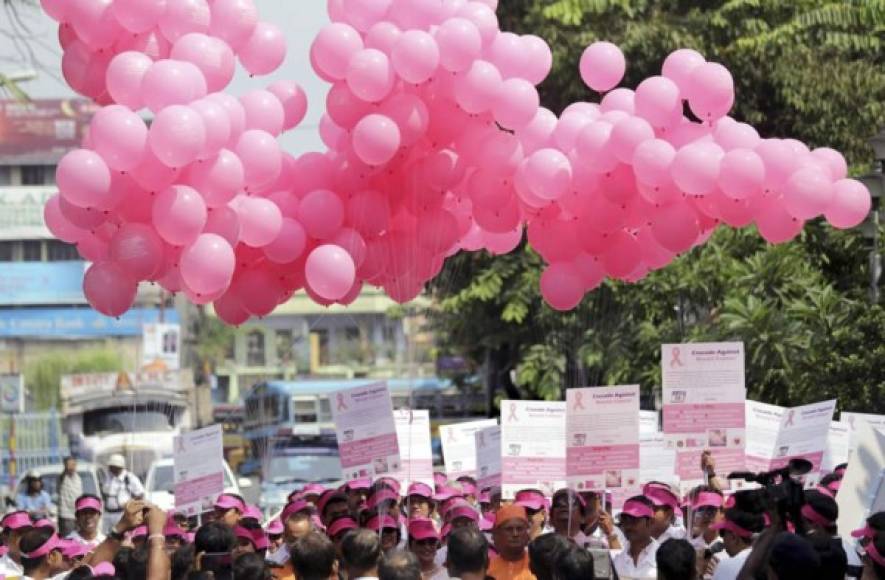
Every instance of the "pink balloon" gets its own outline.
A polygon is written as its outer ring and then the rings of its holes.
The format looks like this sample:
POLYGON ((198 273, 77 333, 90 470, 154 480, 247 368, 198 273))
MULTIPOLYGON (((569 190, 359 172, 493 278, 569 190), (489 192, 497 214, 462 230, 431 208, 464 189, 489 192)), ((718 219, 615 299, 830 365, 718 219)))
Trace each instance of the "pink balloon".
POLYGON ((300 124, 306 115, 308 104, 306 95, 304 91, 296 82, 292 81, 281 80, 270 85, 267 90, 275 96, 283 106, 284 110, 284 117, 283 130, 291 130, 300 124))
POLYGON ((227 292, 213 303, 213 308, 217 316, 228 325, 237 327, 243 324, 249 320, 250 314, 243 307, 238 297, 233 292, 227 292))
POLYGON ((123 28, 133 33, 142 33, 153 29, 158 23, 166 8, 166 0, 115 0, 113 7, 114 16, 123 28))
POLYGON ((67 18, 73 26, 79 39, 93 51, 97 51, 110 48, 117 40, 123 31, 114 15, 113 4, 112 0, 85 0, 74 3, 67 14, 67 18))
POLYGON ((336 245, 346 250, 352 258, 356 267, 359 268, 365 260, 367 251, 367 246, 365 240, 356 230, 349 228, 342 228, 332 241, 336 245))
POLYGON ((582 55, 580 63, 580 70, 582 78, 587 86, 598 92, 607 92, 619 84, 624 76, 626 65, 624 55, 618 47, 610 42, 598 41, 587 47, 582 55))
POLYGON ((157 113, 172 105, 185 105, 206 95, 206 82, 200 69, 190 62, 175 60, 160 60, 152 64, 143 77, 141 88, 145 104, 152 112, 157 113))
POLYGON ((832 180, 840 180, 846 178, 848 171, 847 163, 843 155, 834 149, 825 147, 814 149, 811 153, 812 158, 823 164, 827 169, 832 180))
POLYGON ((233 52, 227 44, 217 38, 200 33, 189 33, 176 40, 172 47, 170 55, 172 59, 189 62, 197 67, 202 73, 205 79, 208 92, 216 92, 225 88, 233 78, 235 67, 235 60, 233 52))
POLYGON ((278 206, 268 199, 257 197, 241 196, 236 201, 234 207, 240 218, 242 243, 254 248, 263 248, 274 241, 280 234, 283 223, 283 216, 278 206))
POLYGON ((516 133, 522 143, 525 154, 529 154, 548 145, 555 130, 556 130, 558 121, 556 115, 548 109, 542 107, 537 110, 535 117, 529 124, 516 133))
POLYGON ((820 215, 830 206, 834 196, 833 184, 829 174, 816 167, 806 167, 795 172, 788 181, 783 192, 783 205, 789 214, 801 220, 811 219, 820 215))
POLYGON ((59 162, 56 173, 57 184, 62 195, 69 202, 80 207, 102 207, 110 193, 111 181, 111 174, 105 162, 97 153, 83 149, 76 149, 66 154, 59 162))
POLYGON ((364 48, 363 41, 358 31, 346 24, 340 23, 332 23, 322 28, 313 41, 310 52, 312 61, 317 72, 334 80, 342 80, 346 77, 349 64, 353 56, 364 48))
POLYGON ((316 190, 306 195, 300 202, 297 219, 304 227, 310 237, 323 240, 332 238, 340 229, 344 220, 344 207, 338 195, 328 190, 316 190))
POLYGON ((512 78, 503 82, 498 96, 493 104, 492 110, 497 122, 504 127, 509 129, 518 130, 531 123, 538 111, 540 104, 540 98, 534 85, 524 79, 512 78))
POLYGON ((744 199, 752 196, 760 192, 765 178, 765 165, 760 156, 753 150, 739 148, 728 151, 722 159, 718 181, 720 188, 724 194, 734 199, 744 199))
POLYGON ((172 105, 160 111, 156 116, 150 128, 148 142, 152 151, 161 162, 169 167, 176 168, 182 168, 197 159, 204 150, 206 143, 206 130, 201 116, 191 108, 180 105, 172 105))
POLYGON ((486 5, 479 2, 468 2, 458 9, 454 16, 464 18, 472 22, 479 30, 484 48, 489 48, 493 42, 499 30, 499 25, 497 17, 494 11, 486 5))
POLYGON ((420 84, 431 78, 438 68, 440 61, 440 52, 436 40, 429 33, 419 30, 409 30, 400 35, 395 44, 391 53, 391 63, 398 76, 407 83, 420 84))
POLYGON ((524 62, 521 72, 521 76, 530 82, 535 85, 541 84, 549 74, 552 68, 553 60, 552 51, 546 41, 535 35, 523 35, 521 39, 524 62))
POLYGON ((346 131, 334 123, 328 115, 324 114, 320 119, 319 130, 320 137, 328 149, 334 151, 346 151, 348 143, 348 135, 346 131))
POLYGON ((167 0, 167 7, 159 22, 160 30, 165 38, 171 43, 188 33, 196 32, 204 34, 208 32, 211 18, 210 9, 207 0, 167 0))
POLYGON ((527 157, 520 169, 526 180, 526 184, 533 193, 544 200, 555 200, 563 196, 571 188, 572 178, 572 169, 568 158, 556 149, 542 149, 527 157))
POLYGON ((401 142, 401 135, 399 129, 394 121, 388 117, 381 115, 373 114, 367 116, 356 125, 353 132, 353 146, 356 154, 366 164, 376 166, 385 164, 392 159, 398 150, 401 142))
POLYGON ((525 56, 523 46, 520 37, 512 32, 499 32, 492 43, 489 53, 489 59, 498 69, 504 79, 508 79, 518 76, 525 65, 525 56))
POLYGON ((779 203, 767 203, 758 213, 756 219, 756 224, 760 234, 766 241, 772 244, 778 244, 787 242, 795 238, 801 231, 805 222, 792 216, 779 203))
POLYGON ((217 155, 220 150, 230 141, 231 129, 231 121, 226 109, 215 99, 203 98, 192 103, 188 106, 200 115, 206 132, 206 142, 203 150, 198 157, 200 161, 209 159, 217 155))
POLYGON ((108 241, 96 233, 89 231, 84 231, 77 243, 77 250, 80 256, 86 261, 95 263, 108 261, 108 241))
POLYGON ((675 82, 663 76, 646 78, 635 90, 635 106, 636 114, 645 119, 655 127, 667 127, 680 120, 682 113, 682 102, 679 89, 675 82))
POLYGON ((134 304, 137 288, 137 282, 118 265, 108 260, 92 264, 85 273, 83 284, 84 293, 87 300, 93 308, 105 316, 118 317, 124 314, 134 304))
POLYGON ((347 206, 347 223, 367 238, 378 236, 388 228, 390 217, 390 209, 388 199, 377 191, 367 190, 355 194, 350 200, 347 206))
POLYGON ((193 164, 189 168, 187 180, 202 196, 208 207, 212 208, 226 205, 230 201, 243 189, 245 179, 243 166, 237 155, 226 149, 221 149, 216 157, 193 164))
POLYGON ((476 60, 466 72, 459 74, 455 82, 455 97, 458 105, 467 113, 476 114, 482 113, 491 109, 500 93, 503 82, 501 75, 497 68, 489 62, 484 60, 476 60))
POLYGON ((338 246, 327 244, 315 248, 309 255, 305 264, 305 273, 307 282, 312 290, 320 296, 328 300, 337 300, 342 298, 349 292, 355 281, 356 269, 352 258, 344 249, 338 246))
POLYGON ((834 227, 840 229, 846 229, 855 227, 864 221, 869 214, 872 203, 870 192, 864 184, 854 179, 839 179, 833 186, 833 198, 825 213, 826 220, 834 227))
POLYGON ((676 155, 675 149, 666 141, 658 139, 649 139, 637 145, 632 161, 633 169, 638 180, 652 186, 665 184, 671 181, 670 168, 676 155))
POLYGON ((662 71, 663 76, 673 81, 677 86, 682 94, 686 95, 690 86, 691 76, 695 68, 706 62, 703 56, 695 50, 689 49, 678 49, 670 54, 665 60, 663 64, 662 71))
POLYGON ((40 0, 40 5, 44 12, 54 20, 61 23, 66 19, 71 5, 70 0, 40 0))
POLYGON ((222 107, 227 114, 230 127, 230 137, 226 148, 233 149, 245 130, 246 118, 245 112, 241 103, 237 98, 229 94, 222 92, 208 94, 206 99, 214 102, 222 107))
POLYGON ((373 48, 381 51, 387 54, 391 53, 396 42, 403 32, 394 23, 387 21, 380 21, 373 25, 368 31, 365 36, 365 48, 373 48))
POLYGON ((573 309, 582 301, 584 294, 584 284, 582 278, 571 263, 555 263, 548 266, 541 275, 540 282, 541 294, 550 307, 559 311, 568 311, 573 309))
POLYGON ((61 211, 60 204, 63 199, 60 194, 55 194, 44 204, 44 222, 53 236, 67 243, 75 243, 83 236, 85 232, 70 222, 61 211))
POLYGON ((785 184, 792 174, 798 167, 798 160, 789 147, 782 140, 774 139, 763 139, 755 149, 756 153, 760 156, 765 166, 765 187, 772 190, 780 189, 785 184))
POLYGON ((622 230, 609 235, 607 248, 601 257, 602 262, 607 273, 614 277, 621 278, 628 276, 640 265, 642 257, 642 250, 636 238, 622 230))
POLYGON ((632 163, 636 148, 642 143, 655 138, 654 131, 649 123, 640 117, 630 117, 620 121, 614 125, 610 136, 609 145, 612 151, 619 160, 623 163, 632 163))
POLYGON ((165 189, 173 183, 179 177, 181 170, 178 168, 171 168, 159 160, 150 147, 148 147, 140 164, 130 174, 137 185, 147 191, 156 193, 165 189))
POLYGON ((182 246, 190 244, 200 235, 207 220, 207 209, 204 201, 197 191, 190 187, 183 185, 176 185, 167 189, 157 196, 153 206, 152 214, 154 226, 161 237, 167 242, 173 245, 182 246))
POLYGON ((105 161, 109 168, 121 171, 128 171, 135 168, 141 161, 146 147, 148 131, 143 120, 129 109, 120 105, 112 105, 101 109, 95 114, 90 125, 90 135, 94 149, 105 161))
POLYGON ((268 75, 278 69, 285 59, 286 53, 286 41, 281 29, 276 25, 266 22, 258 22, 250 38, 240 49, 238 55, 241 65, 252 75, 268 75))
POLYGON ((391 4, 391 0, 341 0, 342 17, 349 23, 359 30, 365 32, 385 17, 391 4))
POLYGON ((277 179, 282 169, 282 153, 278 144, 274 137, 265 131, 257 130, 248 130, 241 135, 236 145, 235 152, 240 159, 244 167, 246 188, 250 191, 271 183, 277 179))
POLYGON ((700 233, 697 215, 691 205, 685 202, 677 202, 657 209, 651 228, 654 239, 664 248, 674 253, 680 253, 689 250, 700 233))
POLYGON ((224 42, 233 50, 239 50, 251 37, 259 20, 258 12, 252 0, 215 0, 211 6, 210 33, 224 42))
POLYGON ((109 258, 136 280, 154 280, 161 271, 165 263, 164 245, 155 231, 148 225, 136 223, 129 223, 121 226, 109 243, 109 258))
POLYGON ((206 225, 202 233, 209 233, 216 234, 223 238, 234 248, 240 242, 241 234, 241 228, 239 215, 235 210, 228 206, 224 206, 208 209, 208 216, 206 225))
POLYGON ((699 142, 682 147, 677 153, 671 168, 671 174, 677 186, 683 191, 691 195, 705 195, 716 189, 723 153, 720 147, 712 143, 703 143, 699 142))
POLYGON ((587 165, 588 169, 597 173, 606 173, 615 169, 619 162, 610 145, 613 128, 612 124, 604 121, 596 121, 586 126, 579 135, 575 143, 575 149, 581 161, 587 165))
POLYGON ((727 68, 720 64, 707 62, 698 66, 692 71, 690 81, 685 93, 692 111, 699 118, 706 121, 714 121, 726 115, 734 103, 734 83, 731 75, 727 68))
POLYGON ((618 121, 624 119, 626 115, 635 115, 635 92, 626 88, 617 88, 607 93, 601 101, 599 107, 603 115, 601 120, 605 120, 614 124, 618 121))
POLYGON ((201 235, 191 244, 185 248, 181 256, 180 265, 180 271, 182 279, 188 288, 198 293, 209 295, 224 291, 230 285, 236 265, 235 253, 228 242, 216 234, 207 233, 201 235))
POLYGON ((482 50, 482 38, 478 29, 474 23, 464 18, 455 17, 447 20, 437 29, 435 36, 439 49, 440 65, 450 72, 461 72, 467 70, 480 55, 482 50))
POLYGON ((144 76, 153 63, 152 59, 144 54, 138 52, 128 51, 117 55, 110 61, 106 75, 107 90, 111 97, 118 103, 136 111, 144 107, 143 96, 141 89, 142 81, 144 76))
POLYGON ((347 69, 346 82, 353 94, 363 101, 375 103, 381 101, 388 96, 393 89, 396 79, 388 57, 382 52, 375 49, 363 49, 355 54, 351 60, 347 69))
POLYGON ((286 217, 282 221, 279 233, 275 239, 268 244, 264 246, 263 250, 268 259, 273 262, 280 264, 289 264, 300 258, 307 246, 307 235, 303 227, 298 221, 286 217))
POLYGON ((726 152, 735 149, 755 149, 759 144, 761 140, 757 131, 751 126, 745 123, 739 123, 728 117, 724 117, 716 123, 714 131, 714 139, 726 152))
POLYGON ((406 147, 414 145, 426 134, 428 128, 430 113, 422 100, 414 95, 406 93, 397 93, 384 102, 379 112, 393 120, 399 129, 401 145, 406 147))
POLYGON ((283 106, 274 94, 265 90, 252 90, 239 98, 246 114, 246 129, 257 129, 265 131, 275 136, 281 134, 285 118, 285 112, 283 106))

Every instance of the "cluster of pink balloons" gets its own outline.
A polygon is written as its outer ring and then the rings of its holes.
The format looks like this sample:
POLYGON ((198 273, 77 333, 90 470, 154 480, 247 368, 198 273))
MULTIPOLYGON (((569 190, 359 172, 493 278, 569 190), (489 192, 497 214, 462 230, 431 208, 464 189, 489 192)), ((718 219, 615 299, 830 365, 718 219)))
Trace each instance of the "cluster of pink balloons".
POLYGON ((46 221, 57 237, 74 243, 93 264, 85 279, 86 296, 99 311, 117 316, 131 306, 138 280, 154 280, 202 305, 213 301, 220 318, 234 325, 268 313, 302 287, 319 304, 350 304, 366 283, 381 287, 397 302, 411 301, 440 271, 446 258, 460 251, 511 252, 527 233, 529 243, 548 263, 541 277, 541 293, 553 309, 570 310, 607 277, 634 282, 709 238, 719 223, 741 228, 754 222, 765 239, 776 244, 796 237, 805 221, 823 215, 836 228, 854 227, 869 213, 870 195, 863 185, 846 177, 845 159, 827 147, 813 150, 795 140, 762 139, 754 129, 727 116, 734 102, 734 84, 727 69, 686 48, 667 56, 661 75, 644 80, 635 91, 619 87, 627 64, 619 48, 605 41, 592 44, 581 58, 580 72, 589 87, 604 95, 600 102, 575 102, 559 116, 541 106, 536 87, 550 73, 553 53, 540 37, 500 31, 496 14, 497 0, 327 0, 331 22, 317 34, 309 54, 315 73, 331 84, 319 132, 328 150, 293 158, 279 150, 275 137, 302 120, 307 104, 295 83, 279 83, 236 99, 222 92, 232 76, 235 55, 253 75, 277 69, 286 53, 277 28, 260 23, 251 0, 42 0, 45 9, 61 22, 62 45, 88 55, 86 69, 107 58, 106 73, 86 92, 66 67, 66 79, 83 94, 112 103, 95 115, 85 147, 66 156, 57 170, 61 194, 47 204, 46 221), (149 130, 136 112, 144 106, 156 115, 149 130), (685 101, 695 118, 682 114, 685 101))

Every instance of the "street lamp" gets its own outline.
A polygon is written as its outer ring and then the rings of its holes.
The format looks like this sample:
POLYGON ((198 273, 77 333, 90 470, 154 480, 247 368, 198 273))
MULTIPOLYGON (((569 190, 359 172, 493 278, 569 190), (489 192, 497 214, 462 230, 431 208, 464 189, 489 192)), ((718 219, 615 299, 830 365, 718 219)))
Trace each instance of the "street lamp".
POLYGON ((879 251, 880 201, 885 195, 885 129, 882 129, 879 133, 870 139, 869 143, 873 147, 875 158, 873 171, 860 177, 860 181, 867 187, 873 200, 871 219, 873 246, 870 256, 870 291, 872 303, 879 303, 879 281, 883 272, 881 255, 879 251))

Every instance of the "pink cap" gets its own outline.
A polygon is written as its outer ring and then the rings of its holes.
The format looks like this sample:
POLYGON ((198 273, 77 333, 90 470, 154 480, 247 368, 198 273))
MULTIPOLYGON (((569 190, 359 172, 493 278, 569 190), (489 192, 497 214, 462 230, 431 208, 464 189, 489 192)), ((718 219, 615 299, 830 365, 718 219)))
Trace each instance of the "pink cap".
POLYGON ((75 503, 75 512, 89 509, 97 511, 102 513, 102 504, 100 500, 94 497, 85 496, 77 499, 75 503))
POLYGON ((109 562, 102 562, 91 567, 93 572, 93 576, 115 576, 116 571, 114 565, 109 562))
POLYGON ((477 490, 477 486, 473 483, 465 480, 466 481, 459 481, 464 495, 476 495, 477 490))
POLYGON ((328 528, 327 533, 328 537, 334 537, 345 532, 356 529, 359 527, 356 521, 347 516, 338 518, 332 522, 328 528))
POLYGON ((414 540, 419 540, 434 539, 439 541, 440 537, 436 529, 432 520, 425 518, 415 518, 410 521, 408 527, 409 536, 414 540))
POLYGON ((471 507, 463 505, 459 505, 450 510, 446 515, 448 521, 452 521, 458 518, 467 518, 474 522, 479 522, 479 514, 471 507))
POLYGON ((50 520, 46 519, 40 519, 33 523, 33 527, 38 528, 43 528, 48 529, 55 530, 55 526, 50 520))
POLYGON ((815 489, 816 491, 831 498, 835 498, 835 493, 826 487, 821 485, 818 485, 815 489))
POLYGON ((46 542, 31 552, 26 553, 22 552, 22 556, 29 559, 35 559, 43 557, 47 555, 54 550, 61 548, 61 541, 54 532, 46 542))
POLYGON ((265 532, 262 528, 252 528, 251 530, 255 547, 258 550, 265 550, 269 548, 270 544, 265 532))
POLYGON ((829 490, 835 494, 840 490, 842 481, 841 479, 837 479, 839 480, 834 480, 828 483, 825 487, 829 490))
POLYGON ((175 523, 175 521, 171 519, 167 519, 164 529, 164 536, 169 537, 178 537, 183 540, 186 538, 187 532, 175 523))
POLYGON ((384 502, 393 503, 399 503, 400 497, 398 493, 390 489, 380 489, 374 493, 368 498, 367 503, 368 509, 374 509, 384 502))
POLYGON ((864 527, 851 532, 851 536, 855 538, 874 539, 876 532, 868 524, 864 527))
POLYGON ((426 484, 419 482, 415 482, 408 487, 407 496, 417 496, 429 499, 433 498, 433 490, 426 484))
POLYGON ((657 507, 669 507, 681 515, 681 510, 678 498, 673 492, 666 488, 659 486, 646 485, 643 495, 649 499, 657 507))
POLYGON ((310 483, 304 487, 301 491, 301 496, 304 497, 312 495, 320 496, 326 489, 323 485, 316 483, 310 483))
POLYGON ((800 511, 801 515, 807 520, 815 524, 825 527, 829 527, 835 525, 835 523, 816 511, 810 504, 806 503, 802 507, 800 511))
POLYGON ((478 503, 483 504, 491 503, 491 495, 489 490, 482 490, 478 496, 478 503))
POLYGON ((545 509, 547 505, 546 499, 542 492, 535 490, 522 490, 516 493, 514 504, 525 508, 537 511, 538 510, 545 509))
POLYGON ((443 485, 438 487, 436 492, 433 497, 434 500, 439 502, 446 501, 453 498, 458 497, 463 497, 463 493, 459 490, 452 487, 443 485))
POLYGON ((627 500, 624 505, 623 509, 621 513, 634 517, 641 518, 653 518, 654 514, 653 510, 647 505, 639 501, 633 500, 627 500))
POLYGON ((282 522, 278 519, 274 519, 273 521, 269 522, 266 528, 266 533, 269 535, 281 535, 284 531, 284 527, 282 522))
POLYGON ((450 534, 452 530, 452 525, 447 523, 443 526, 440 534, 443 540, 447 539, 450 534))
POLYGON ((237 525, 239 526, 235 526, 233 530, 235 535, 238 539, 243 539, 247 540, 253 544, 254 547, 255 543, 254 537, 251 530, 242 526, 237 525))
POLYGON ((142 525, 135 528, 130 532, 130 538, 133 539, 140 538, 148 536, 148 530, 146 526, 142 525))
POLYGON ((347 496, 336 490, 328 490, 322 494, 316 503, 317 509, 321 514, 327 504, 334 500, 347 502, 347 496))
POLYGON ((214 504, 215 508, 226 510, 233 509, 237 509, 242 515, 246 510, 246 506, 242 499, 232 494, 222 493, 217 499, 214 504))
POLYGON ((705 507, 722 508, 724 500, 723 495, 712 492, 704 491, 699 493, 693 498, 692 505, 694 509, 705 507))
POLYGON ((243 517, 253 519, 260 523, 263 519, 263 514, 258 507, 253 505, 247 504, 243 513, 243 517))
POLYGON ((366 526, 368 529, 378 532, 381 528, 388 529, 400 529, 395 519, 388 515, 382 516, 375 516, 370 519, 366 526))
POLYGON ((60 540, 60 546, 62 554, 65 558, 70 559, 82 557, 88 554, 92 551, 91 547, 76 541, 64 539, 65 540, 60 540))
POLYGON ((348 482, 344 486, 346 490, 350 491, 365 490, 369 490, 371 487, 371 478, 361 478, 359 479, 355 479, 348 482))
POLYGON ((719 522, 715 523, 710 526, 710 530, 726 530, 731 532, 740 537, 747 538, 752 538, 753 532, 742 527, 728 519, 724 519, 719 522))
POLYGON ((434 481, 434 485, 438 488, 442 487, 446 485, 448 481, 446 474, 441 472, 434 472, 433 477, 434 481))
POLYGON ((291 517, 301 512, 304 512, 308 514, 312 514, 314 510, 312 505, 304 500, 296 500, 286 505, 280 517, 280 521, 284 523, 291 517))
POLYGON ((400 494, 401 490, 401 485, 399 481, 392 477, 386 476, 380 478, 377 480, 379 484, 386 486, 390 488, 398 495, 400 494))
POLYGON ((5 529, 16 530, 33 527, 32 521, 28 513, 24 511, 15 511, 4 516, 0 521, 0 525, 5 529))

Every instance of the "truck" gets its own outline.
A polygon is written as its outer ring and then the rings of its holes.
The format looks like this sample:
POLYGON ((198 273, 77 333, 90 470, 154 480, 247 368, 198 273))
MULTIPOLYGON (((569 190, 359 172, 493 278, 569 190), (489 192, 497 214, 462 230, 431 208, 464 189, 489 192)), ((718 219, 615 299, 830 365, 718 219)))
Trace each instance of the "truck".
POLYGON ((194 386, 192 371, 185 369, 173 371, 101 373, 65 375, 61 381, 61 395, 63 422, 73 456, 104 466, 111 455, 118 453, 127 458, 127 468, 143 480, 150 466, 157 460, 172 457, 174 437, 203 423, 200 408, 211 418, 211 407, 207 398, 194 386))

